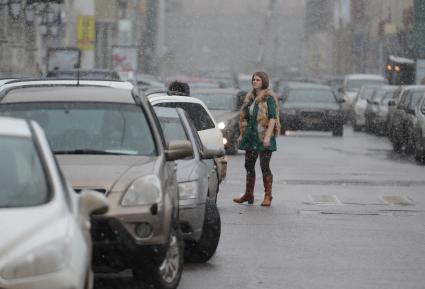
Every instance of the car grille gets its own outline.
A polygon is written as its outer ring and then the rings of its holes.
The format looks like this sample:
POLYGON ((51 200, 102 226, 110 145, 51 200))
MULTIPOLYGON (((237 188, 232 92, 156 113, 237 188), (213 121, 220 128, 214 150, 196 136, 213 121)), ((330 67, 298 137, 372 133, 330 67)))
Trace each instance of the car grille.
POLYGON ((322 112, 308 111, 304 111, 300 113, 302 118, 306 118, 311 119, 309 118, 315 119, 319 119, 323 117, 323 113, 322 112))

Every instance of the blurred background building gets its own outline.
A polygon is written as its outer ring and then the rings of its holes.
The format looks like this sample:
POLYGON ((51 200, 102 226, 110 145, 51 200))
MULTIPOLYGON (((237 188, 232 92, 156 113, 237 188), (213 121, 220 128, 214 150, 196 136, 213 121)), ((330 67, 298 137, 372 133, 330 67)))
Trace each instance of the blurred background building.
POLYGON ((179 74, 201 74, 210 70, 250 73, 254 70, 264 69, 279 77, 298 74, 314 78, 357 72, 384 73, 387 61, 391 55, 415 62, 418 48, 422 42, 420 25, 415 23, 425 18, 417 8, 423 1, 403 0, 244 0, 60 0, 0 0, 0 76, 30 76, 43 75, 47 70, 63 66, 87 68, 101 68, 157 74, 164 76, 179 74))

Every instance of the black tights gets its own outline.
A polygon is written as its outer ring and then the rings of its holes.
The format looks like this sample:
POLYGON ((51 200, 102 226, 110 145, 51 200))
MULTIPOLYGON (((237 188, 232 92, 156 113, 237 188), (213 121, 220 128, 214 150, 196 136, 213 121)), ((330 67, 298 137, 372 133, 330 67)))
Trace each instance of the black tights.
POLYGON ((247 150, 245 154, 245 167, 247 172, 247 176, 255 176, 255 164, 259 154, 260 158, 260 165, 263 176, 271 175, 270 164, 271 157, 272 155, 272 151, 267 150, 259 152, 257 151, 249 151, 247 150))

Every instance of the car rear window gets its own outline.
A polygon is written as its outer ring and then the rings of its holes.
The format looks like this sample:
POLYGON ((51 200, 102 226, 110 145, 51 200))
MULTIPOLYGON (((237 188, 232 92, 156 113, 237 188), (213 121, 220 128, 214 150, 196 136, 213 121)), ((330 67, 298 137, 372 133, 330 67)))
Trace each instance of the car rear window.
POLYGON ((26 103, 4 104, 0 106, 0 115, 16 117, 34 120, 40 124, 45 131, 54 153, 81 154, 109 154, 132 155, 156 155, 157 153, 154 139, 148 122, 143 110, 136 105, 112 103, 73 103, 60 102, 56 103, 26 103))
POLYGON ((193 123, 198 131, 215 128, 215 125, 208 113, 202 105, 197 103, 174 102, 169 102, 165 103, 159 103, 154 106, 168 107, 172 107, 174 108, 178 107, 184 109, 188 114, 193 123))
POLYGON ((45 203, 49 200, 49 189, 46 175, 36 148, 33 143, 31 138, 16 137, 8 136, 0 136, 0 208, 36 206, 45 203))

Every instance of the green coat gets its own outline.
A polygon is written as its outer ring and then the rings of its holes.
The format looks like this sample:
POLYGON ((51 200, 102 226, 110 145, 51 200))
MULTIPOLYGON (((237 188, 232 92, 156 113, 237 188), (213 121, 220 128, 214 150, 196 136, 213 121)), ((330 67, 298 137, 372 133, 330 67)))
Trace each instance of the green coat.
MULTIPOLYGON (((258 134, 257 125, 257 116, 259 108, 258 103, 255 102, 252 116, 249 112, 249 107, 244 108, 248 111, 244 114, 248 116, 248 122, 247 126, 244 131, 239 147, 239 149, 243 150, 260 151, 264 151, 265 149, 263 144, 263 140, 259 138, 258 134)), ((267 96, 267 112, 268 118, 277 119, 276 110, 276 104, 274 98, 271 96, 267 96)), ((273 134, 270 139, 270 146, 265 150, 276 151, 277 148, 275 136, 273 134)))

